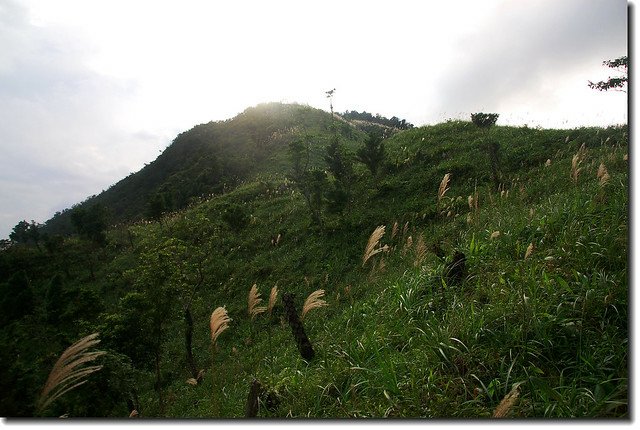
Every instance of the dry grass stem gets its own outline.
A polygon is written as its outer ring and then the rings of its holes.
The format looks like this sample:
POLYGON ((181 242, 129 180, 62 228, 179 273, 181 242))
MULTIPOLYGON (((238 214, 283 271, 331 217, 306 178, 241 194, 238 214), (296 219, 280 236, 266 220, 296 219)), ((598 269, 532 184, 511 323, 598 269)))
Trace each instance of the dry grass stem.
POLYGON ((572 158, 572 160, 570 176, 575 185, 577 184, 579 173, 583 170, 579 167, 584 160, 586 153, 586 148, 584 143, 583 143, 576 154, 572 158))
POLYGON ((417 240, 416 245, 414 266, 417 267, 421 265, 424 260, 426 256, 427 248, 424 240, 422 236, 419 236, 417 240))
POLYGON ((107 354, 103 351, 86 352, 88 349, 99 343, 98 333, 94 333, 79 340, 65 350, 56 362, 53 367, 44 386, 38 401, 38 410, 42 411, 55 400, 67 392, 87 382, 87 376, 101 369, 101 365, 84 366, 102 355, 107 354))
POLYGON ((277 300, 278 290, 277 286, 272 287, 272 288, 270 292, 269 301, 267 309, 267 312, 271 315, 273 309, 277 300))
POLYGON ((534 247, 533 243, 530 243, 527 248, 525 254, 524 258, 525 260, 530 257, 534 249, 534 247))
POLYGON ((449 189, 448 184, 449 186, 450 178, 450 173, 446 173, 443 178, 440 184, 438 191, 438 203, 443 198, 445 194, 449 189))
POLYGON ((381 225, 376 228, 371 235, 368 241, 363 257, 363 267, 369 259, 380 252, 386 252, 389 248, 387 244, 381 247, 378 247, 380 240, 385 233, 385 226, 381 225))
POLYGON ((520 384, 515 384, 512 389, 503 399, 493 412, 493 418, 502 418, 506 417, 516 403, 519 397, 520 391, 520 384))
POLYGON ((220 334, 225 331, 228 327, 228 322, 232 321, 228 316, 226 309, 223 307, 218 307, 212 312, 210 320, 211 339, 212 343, 215 343, 220 334))
POLYGON ((413 243, 413 241, 412 236, 408 236, 408 237, 405 244, 403 249, 403 253, 405 253, 412 247, 413 243))
POLYGON ((323 307, 329 305, 322 298, 326 292, 321 289, 313 292, 307 297, 303 306, 301 315, 300 319, 303 320, 306 314, 313 309, 323 307))
POLYGON ((397 220, 393 225, 392 228, 391 238, 393 239, 397 235, 399 227, 398 224, 397 220))
POLYGON ((601 162, 598 169, 597 173, 597 177, 599 181, 600 186, 605 186, 603 185, 607 184, 610 179, 610 175, 608 173, 606 166, 601 162))
POLYGON ((254 284, 251 288, 248 297, 248 314, 252 320, 258 315, 266 311, 267 307, 262 306, 258 306, 262 300, 259 293, 257 288, 257 284, 254 284))

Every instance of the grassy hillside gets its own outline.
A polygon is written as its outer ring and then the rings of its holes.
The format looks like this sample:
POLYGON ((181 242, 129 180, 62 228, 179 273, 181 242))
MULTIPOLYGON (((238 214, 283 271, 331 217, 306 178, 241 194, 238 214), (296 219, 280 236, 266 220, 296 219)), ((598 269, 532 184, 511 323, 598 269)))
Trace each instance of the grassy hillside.
MULTIPOLYGON (((128 176, 97 196, 92 196, 74 208, 100 204, 109 210, 109 222, 113 224, 134 221, 145 218, 150 201, 156 196, 162 196, 167 211, 180 210, 204 196, 220 195, 259 175, 284 171, 288 167, 286 157, 288 145, 292 140, 304 135, 312 136, 319 149, 326 145, 330 135, 331 117, 329 113, 307 106, 276 103, 268 103, 249 108, 230 120, 200 124, 178 135, 159 157, 139 171, 128 176)), ((71 210, 66 210, 47 221, 44 231, 53 234, 69 234, 74 232, 70 218, 71 210)), ((357 140, 362 139, 362 133, 345 122, 339 122, 336 131, 348 145, 353 146, 357 140)))
MULTIPOLYGON (((349 203, 340 215, 322 209, 322 226, 312 222, 309 209, 297 186, 284 176, 292 170, 286 151, 272 153, 255 179, 152 222, 124 224, 109 231, 105 249, 78 238, 66 239, 58 248, 40 251, 33 247, 13 247, 0 255, 3 294, 30 290, 26 311, 4 318, 0 339, 3 368, 1 375, 3 415, 128 416, 133 408, 143 417, 244 417, 252 380, 260 382, 257 411, 259 417, 373 417, 488 418, 498 411, 510 417, 628 417, 628 128, 548 130, 496 126, 487 131, 463 121, 405 130, 385 140, 386 164, 377 177, 356 162, 349 203), (57 357, 72 341, 99 331, 102 369, 89 376, 87 383, 59 398, 44 410, 36 410, 37 397, 57 357), (291 293, 298 315, 310 293, 323 289, 326 305, 309 311, 301 321, 316 356, 309 360, 301 358, 281 298, 291 293), (247 297, 254 283, 266 307, 273 286, 280 292, 272 309, 250 317, 247 297), (213 343, 209 325, 213 310, 224 306, 232 321, 213 343), (386 227, 374 249, 383 249, 363 263, 365 248, 377 226, 386 227), (192 322, 192 361, 186 352, 190 318, 192 322), (454 256, 464 254, 463 270, 451 269, 454 256), (491 162, 490 143, 498 143, 496 162, 491 162)), ((352 154, 364 136, 339 133, 352 154)), ((331 140, 332 132, 310 138, 331 140)), ((322 167, 321 150, 313 158, 322 167)))

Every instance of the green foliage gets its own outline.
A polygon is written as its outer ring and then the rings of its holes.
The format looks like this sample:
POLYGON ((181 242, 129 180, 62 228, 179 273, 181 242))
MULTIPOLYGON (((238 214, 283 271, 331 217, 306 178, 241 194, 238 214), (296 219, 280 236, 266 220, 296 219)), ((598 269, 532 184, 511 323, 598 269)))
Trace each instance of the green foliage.
POLYGON ((401 120, 395 116, 390 119, 380 115, 379 114, 373 115, 365 111, 361 112, 353 111, 346 111, 340 115, 347 120, 357 120, 364 121, 385 126, 390 127, 396 128, 400 130, 406 130, 415 127, 410 123, 403 119, 401 120))
POLYGON ((18 223, 13 229, 9 236, 12 241, 23 244, 34 243, 39 247, 39 242, 41 238, 40 231, 41 226, 36 223, 33 219, 30 223, 25 220, 18 223))
POLYGON ((47 288, 45 296, 45 308, 47 319, 50 323, 54 324, 58 322, 63 313, 64 306, 63 287, 63 280, 62 275, 58 273, 52 277, 47 288))
POLYGON ((336 138, 326 149, 326 154, 324 158, 328 170, 336 180, 344 186, 347 187, 352 183, 354 179, 353 162, 350 154, 347 153, 343 145, 336 138))
POLYGON ((35 305, 35 298, 27 276, 25 272, 19 271, 14 274, 4 283, 0 284, 0 308, 2 316, 0 318, 0 325, 4 326, 12 321, 17 320, 33 312, 35 305))
POLYGON ((626 92, 624 88, 628 83, 628 56, 623 56, 613 60, 605 60, 602 64, 610 68, 615 69, 620 73, 623 73, 623 76, 611 77, 606 81, 600 81, 596 83, 589 81, 588 86, 599 91, 607 91, 611 89, 626 92))
POLYGON ((161 218, 163 214, 169 210, 171 206, 167 201, 166 195, 163 193, 156 193, 148 201, 146 210, 145 214, 148 219, 157 221, 161 218))
POLYGON ((490 113, 475 113, 470 115, 473 123, 477 126, 481 128, 489 128, 493 126, 496 122, 500 114, 490 113))
MULTIPOLYGON (((470 418, 489 417, 514 384, 520 384, 521 396, 508 415, 515 418, 627 417, 629 372, 628 239, 628 127, 547 130, 492 126, 490 139, 499 145, 500 192, 494 188, 491 162, 477 162, 488 157, 487 132, 470 122, 455 121, 402 131, 385 139, 386 175, 373 190, 367 167, 355 163, 349 188, 341 187, 338 159, 359 147, 365 136, 353 128, 355 142, 342 133, 337 147, 325 113, 316 118, 304 109, 290 109, 290 126, 300 125, 298 132, 282 132, 282 106, 265 107, 262 116, 251 110, 230 121, 240 145, 263 153, 261 161, 246 152, 235 157, 255 160, 262 173, 216 195, 164 215, 161 222, 132 223, 106 230, 109 245, 99 250, 80 238, 59 238, 47 253, 33 247, 14 245, 0 251, 0 284, 3 310, 21 309, 0 328, 0 409, 4 416, 32 416, 35 398, 60 350, 86 333, 99 332, 106 352, 104 368, 83 386, 58 401, 52 415, 125 417, 135 408, 144 417, 196 418, 243 417, 250 381, 258 379, 264 389, 258 401, 258 417, 388 417, 470 418), (304 328, 316 354, 311 363, 302 359, 288 327, 281 324, 284 292, 302 298, 321 288, 329 305, 320 313, 307 315, 304 328), (276 284, 281 293, 270 317, 248 318, 246 293, 255 282, 263 293, 276 284), (380 244, 389 248, 363 270, 362 253, 372 230, 381 224, 387 228, 380 244), (208 321, 214 307, 225 306, 233 322, 212 347, 208 321), (456 250, 466 255, 466 270, 456 286, 447 280, 447 264, 456 250), (192 318, 191 344, 194 368, 207 374, 195 385, 185 382, 195 374, 185 350, 186 308, 192 318), (576 185, 569 178, 572 157, 584 142, 587 153, 576 185), (445 173, 451 174, 444 216, 437 212, 437 189, 445 173), (312 205, 319 207, 323 229, 309 228, 309 203, 300 197, 304 188, 312 205), (249 221, 229 235, 229 211, 251 216, 249 221), (29 313, 9 300, 26 291, 29 313), (340 208, 338 190, 350 195, 347 209, 335 218, 340 208), (607 166, 609 180, 602 185, 596 175, 601 162, 607 166), (62 303, 58 321, 46 321, 55 303, 62 303), (468 196, 477 196, 479 206, 468 205, 468 196), (276 121, 259 120, 275 114, 276 121)), ((219 125, 195 128, 199 132, 221 130, 219 125)), ((214 140, 202 137, 202 152, 214 140)))
POLYGON ((100 204, 95 204, 86 209, 83 207, 78 207, 71 213, 71 220, 79 235, 89 240, 102 247, 106 246, 106 236, 105 231, 107 227, 107 209, 100 204))
POLYGON ((248 225, 250 221, 250 215, 245 207, 239 204, 230 203, 226 205, 223 210, 222 214, 222 218, 229 226, 233 231, 238 232, 240 231, 248 225))
POLYGON ((377 178, 381 168, 385 159, 385 146, 383 140, 382 132, 372 132, 367 138, 364 143, 364 145, 357 150, 356 155, 357 159, 364 164, 369 170, 374 178, 377 178))
POLYGON ((100 325, 102 341, 105 346, 127 356, 136 367, 147 370, 153 369, 153 353, 157 339, 151 336, 153 325, 152 305, 148 295, 144 293, 130 292, 120 299, 116 312, 101 315, 100 325))
POLYGON ((302 195, 307 205, 313 223, 322 227, 322 211, 324 204, 324 195, 327 184, 327 176, 325 171, 317 168, 310 168, 310 154, 311 136, 305 136, 304 139, 294 141, 289 144, 289 152, 292 165, 292 170, 289 176, 302 195))

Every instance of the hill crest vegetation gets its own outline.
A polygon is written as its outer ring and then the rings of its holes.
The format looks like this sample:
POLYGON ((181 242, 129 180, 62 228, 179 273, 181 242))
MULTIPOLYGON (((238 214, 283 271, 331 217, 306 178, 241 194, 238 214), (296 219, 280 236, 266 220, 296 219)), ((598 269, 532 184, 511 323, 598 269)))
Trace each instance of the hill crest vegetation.
POLYGON ((495 125, 480 127, 469 120, 419 127, 366 129, 349 118, 298 105, 269 104, 251 108, 227 121, 199 125, 177 137, 156 161, 83 204, 73 226, 70 217, 78 207, 50 221, 39 237, 25 221, 20 230, 24 241, 0 250, 0 357, 1 412, 3 416, 226 418, 249 416, 335 418, 340 417, 511 418, 628 417, 628 126, 553 130, 495 125), (44 406, 38 398, 58 357, 75 341, 100 332, 100 351, 82 385, 65 392, 44 406), (367 141, 379 158, 375 170, 364 162, 367 141))

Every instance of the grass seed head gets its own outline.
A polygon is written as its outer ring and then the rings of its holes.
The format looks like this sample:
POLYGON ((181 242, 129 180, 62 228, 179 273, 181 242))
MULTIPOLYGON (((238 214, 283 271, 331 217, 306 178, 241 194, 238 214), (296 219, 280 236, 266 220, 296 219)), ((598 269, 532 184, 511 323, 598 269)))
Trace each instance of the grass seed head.
POLYGON ((210 320, 211 342, 215 343, 220 334, 225 331, 228 327, 228 323, 233 320, 229 318, 225 307, 218 307, 212 312, 210 320))
POLYGON ((323 307, 329 305, 322 298, 326 292, 321 289, 313 292, 307 297, 303 306, 301 315, 300 319, 303 320, 306 314, 313 309, 323 307))
POLYGON ((387 244, 381 247, 378 247, 380 240, 385 233, 385 226, 381 225, 376 228, 371 235, 369 239, 363 255, 363 262, 362 266, 364 267, 365 263, 373 256, 380 252, 386 252, 389 248, 387 244))
POLYGON ((420 235, 417 240, 416 244, 415 255, 414 266, 416 267, 421 266, 426 256, 427 248, 424 240, 422 236, 423 235, 420 235))
POLYGON ((268 304, 267 311, 270 315, 271 314, 276 302, 278 293, 278 289, 277 286, 273 286, 271 290, 269 298, 269 302, 268 304))
POLYGON ((257 288, 257 284, 254 284, 251 288, 249 292, 248 299, 248 314, 252 320, 258 315, 266 311, 267 307, 262 306, 258 306, 262 300, 259 293, 257 288))
POLYGON ((446 173, 443 178, 440 184, 438 191, 438 202, 444 197, 445 193, 449 190, 449 185, 451 173, 446 173))
POLYGON ((600 186, 604 186, 610 179, 606 166, 601 162, 598 169, 597 173, 597 177, 599 181, 600 186))
POLYGON ((87 382, 87 378, 90 374, 102 369, 101 365, 86 366, 86 364, 94 360, 107 352, 99 351, 88 352, 88 349, 99 344, 98 333, 94 333, 81 339, 73 344, 64 351, 54 365, 45 384, 38 400, 38 410, 42 411, 55 400, 67 392, 87 382))
POLYGON ((532 253, 534 249, 534 247, 533 243, 530 243, 527 248, 525 254, 524 259, 526 260, 532 253))

